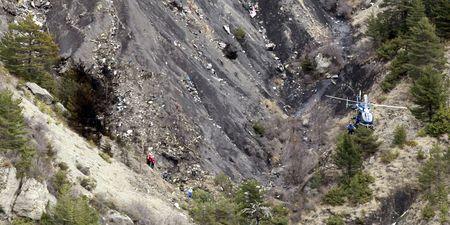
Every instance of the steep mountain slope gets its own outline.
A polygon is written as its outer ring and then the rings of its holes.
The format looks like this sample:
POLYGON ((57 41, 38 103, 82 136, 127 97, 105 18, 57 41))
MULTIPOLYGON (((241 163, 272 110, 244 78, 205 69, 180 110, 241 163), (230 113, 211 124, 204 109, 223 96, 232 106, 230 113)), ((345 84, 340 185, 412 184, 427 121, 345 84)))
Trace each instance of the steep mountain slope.
MULTIPOLYGON (((54 167, 63 162, 69 169, 69 179, 78 185, 74 188, 80 193, 99 200, 103 204, 110 204, 131 216, 137 221, 144 223, 150 221, 154 224, 190 224, 187 216, 179 210, 175 209, 167 200, 173 197, 178 198, 177 196, 168 194, 174 191, 171 187, 164 183, 161 177, 150 171, 140 174, 133 171, 121 162, 114 160, 110 163, 99 157, 100 150, 75 133, 57 118, 50 116, 47 106, 36 106, 37 99, 26 88, 19 91, 15 88, 17 81, 9 75, 1 74, 0 90, 7 89, 13 91, 14 97, 22 100, 23 114, 28 126, 36 142, 46 142, 55 152, 54 158, 49 165, 40 165, 35 172, 43 180, 51 179, 54 167), (87 177, 82 168, 87 168, 89 177, 96 181, 96 185, 91 192, 80 186, 81 180, 87 177)), ((10 190, 4 193, 0 190, 0 195, 3 199, 5 194, 27 192, 22 190, 23 186, 16 186, 17 190, 10 190)), ((34 213, 36 209, 32 209, 34 197, 29 197, 28 201, 30 213, 34 213)), ((0 205, 5 208, 10 207, 16 209, 18 202, 13 200, 13 205, 0 205)), ((6 185, 14 184, 5 175, 6 180, 2 180, 6 185)), ((14 174, 15 168, 5 168, 14 174)), ((35 219, 41 219, 39 214, 35 219)), ((2 175, 7 174, 2 171, 2 175)), ((30 215, 26 213, 24 217, 30 215)), ((44 158, 40 159, 45 162, 44 158)))

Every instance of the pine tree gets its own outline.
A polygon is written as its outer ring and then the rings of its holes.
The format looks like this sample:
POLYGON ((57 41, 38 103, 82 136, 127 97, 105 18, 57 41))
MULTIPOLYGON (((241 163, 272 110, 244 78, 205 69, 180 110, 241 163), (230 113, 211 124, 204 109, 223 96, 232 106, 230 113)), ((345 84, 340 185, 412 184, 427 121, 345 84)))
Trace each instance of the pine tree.
POLYGON ((415 27, 422 18, 426 17, 425 11, 425 7, 422 1, 423 0, 412 0, 407 14, 406 21, 405 21, 408 28, 410 28, 415 27))
POLYGON ((35 150, 29 146, 25 124, 21 109, 19 100, 13 100, 11 92, 7 91, 0 91, 0 152, 17 152, 20 156, 20 160, 16 163, 17 173, 17 177, 24 177, 28 173, 32 163, 31 163, 33 158, 35 154, 35 150))
POLYGON ((53 38, 49 33, 42 31, 40 26, 34 22, 32 15, 28 15, 24 20, 14 23, 9 24, 9 30, 4 36, 0 43, 0 58, 4 63, 6 68, 12 73, 29 81, 35 82, 42 86, 51 90, 55 84, 52 78, 48 73, 58 59, 58 46, 54 43, 53 38))
POLYGON ((99 215, 97 211, 89 205, 87 197, 72 197, 70 190, 70 185, 66 184, 63 188, 59 194, 57 203, 55 207, 51 212, 51 214, 44 214, 41 220, 41 224, 44 225, 99 225, 99 215))
POLYGON ((410 28, 410 33, 407 46, 407 62, 406 66, 408 70, 408 75, 413 78, 419 78, 423 67, 428 65, 432 66, 436 70, 441 72, 444 68, 445 62, 444 53, 444 49, 439 39, 435 33, 435 29, 433 25, 429 23, 428 19, 424 16, 414 27, 410 28))
POLYGON ((417 106, 411 109, 411 110, 415 117, 422 120, 426 122, 430 122, 436 113, 442 105, 444 105, 447 98, 447 88, 444 84, 443 75, 435 70, 429 65, 420 71, 421 76, 413 85, 410 90, 413 97, 413 101, 417 106))
POLYGON ((374 134, 373 130, 365 127, 359 127, 356 131, 354 136, 353 137, 354 140, 357 145, 359 145, 360 149, 364 151, 362 152, 364 157, 367 157, 375 153, 378 149, 378 147, 382 144, 378 141, 378 137, 374 134))
POLYGON ((427 15, 430 20, 436 27, 437 33, 441 38, 450 39, 450 1, 446 0, 424 0, 427 15))
POLYGON ((336 151, 336 155, 334 157, 334 162, 339 168, 343 169, 346 176, 346 178, 350 178, 355 174, 361 169, 363 160, 362 161, 361 151, 360 147, 353 141, 352 137, 348 134, 344 134, 339 137, 336 151))
POLYGON ((450 137, 450 109, 449 107, 441 106, 437 113, 434 115, 430 123, 426 125, 426 129, 427 133, 433 136, 437 137, 443 134, 448 134, 450 137))

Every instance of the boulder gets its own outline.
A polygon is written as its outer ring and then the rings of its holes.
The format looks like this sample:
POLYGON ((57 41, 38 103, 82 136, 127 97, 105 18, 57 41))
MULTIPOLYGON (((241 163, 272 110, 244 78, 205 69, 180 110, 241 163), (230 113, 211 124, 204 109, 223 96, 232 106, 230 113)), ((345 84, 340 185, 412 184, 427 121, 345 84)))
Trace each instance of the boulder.
POLYGON ((324 56, 320 53, 318 54, 317 54, 315 58, 316 66, 316 70, 320 73, 325 73, 327 71, 331 64, 332 63, 330 59, 324 56))
POLYGON ((63 115, 66 116, 70 115, 70 113, 64 106, 64 105, 59 102, 57 102, 54 106, 55 109, 63 115))
POLYGON ((129 217, 114 210, 109 210, 106 214, 103 219, 104 220, 104 224, 113 225, 132 225, 134 224, 130 217, 129 217))
POLYGON ((4 214, 8 216, 12 215, 11 214, 12 204, 13 206, 15 195, 16 197, 16 192, 19 187, 19 180, 16 179, 16 169, 13 167, 0 167, 0 207, 4 214))
POLYGON ((14 205, 13 210, 17 215, 29 218, 35 220, 41 219, 42 214, 46 211, 46 207, 48 203, 53 204, 56 202, 56 198, 50 194, 48 190, 46 184, 39 183, 36 179, 32 178, 25 181, 17 198, 14 205))
POLYGON ((45 103, 49 105, 53 103, 54 98, 46 89, 42 88, 38 85, 35 83, 30 82, 26 82, 25 85, 35 96, 45 103))

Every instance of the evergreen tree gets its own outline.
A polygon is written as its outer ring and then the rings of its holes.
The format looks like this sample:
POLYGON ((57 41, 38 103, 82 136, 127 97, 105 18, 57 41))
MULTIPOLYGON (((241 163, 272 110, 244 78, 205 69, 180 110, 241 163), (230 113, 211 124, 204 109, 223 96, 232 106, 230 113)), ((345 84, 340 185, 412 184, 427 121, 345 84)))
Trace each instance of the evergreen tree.
POLYGON ((428 200, 434 205, 438 203, 448 202, 447 198, 448 190, 449 186, 448 185, 450 174, 450 147, 445 152, 439 145, 434 145, 430 152, 430 158, 423 166, 420 170, 419 181, 423 190, 426 191, 426 195, 428 200))
POLYGON ((450 1, 446 0, 424 0, 424 2, 426 7, 426 11, 428 18, 430 18, 431 22, 436 25, 437 34, 441 37, 446 39, 450 39, 450 1))
POLYGON ((37 83, 42 86, 51 90, 55 88, 55 83, 48 72, 58 59, 58 47, 54 42, 52 36, 48 33, 42 31, 40 26, 34 22, 32 15, 29 15, 23 20, 16 23, 9 24, 9 30, 4 36, 0 43, 0 58, 4 63, 6 68, 12 73, 23 78, 28 81, 32 81, 37 83))
POLYGON ((239 187, 238 191, 236 193, 235 200, 239 207, 239 210, 242 210, 246 208, 251 208, 253 204, 257 203, 261 203, 263 202, 263 198, 264 192, 261 187, 261 186, 258 181, 254 180, 249 180, 244 182, 239 186, 239 187))
POLYGON ((422 67, 429 65, 434 69, 441 72, 444 68, 445 62, 444 53, 444 49, 437 36, 435 33, 435 29, 432 24, 430 24, 427 18, 423 17, 414 27, 410 28, 410 33, 408 41, 407 52, 407 61, 406 66, 408 70, 408 75, 413 78, 419 78, 421 75, 422 67))
POLYGON ((411 109, 411 110, 415 117, 422 120, 426 122, 430 122, 435 114, 439 110, 440 106, 444 105, 447 98, 447 88, 444 84, 443 75, 435 70, 430 66, 428 66, 421 70, 421 75, 419 79, 414 83, 410 90, 413 97, 413 101, 417 106, 411 109))
POLYGON ((7 91, 0 91, 0 152, 17 152, 20 156, 20 160, 16 163, 17 173, 18 177, 23 177, 28 173, 32 163, 31 163, 35 153, 34 149, 29 146, 25 124, 21 109, 19 100, 13 100, 11 92, 7 91))
POLYGON ((421 19, 425 17, 426 17, 424 4, 423 4, 422 0, 412 0, 410 4, 410 6, 408 10, 407 16, 405 21, 407 26, 409 29, 416 26, 421 19))
POLYGON ((348 134, 344 134, 339 137, 337 147, 336 154, 334 157, 334 162, 339 168, 343 169, 345 174, 346 178, 350 178, 355 174, 361 169, 363 160, 362 159, 360 147, 353 141, 352 137, 348 134))
POLYGON ((378 147, 382 144, 378 141, 378 137, 374 134, 373 130, 365 127, 358 127, 353 138, 355 142, 360 148, 363 152, 362 153, 364 157, 367 157, 375 153, 378 149, 378 147))
POLYGON ((426 129, 427 133, 433 136, 437 137, 443 134, 448 134, 450 137, 450 109, 449 107, 441 106, 437 113, 434 115, 430 123, 426 125, 426 129))

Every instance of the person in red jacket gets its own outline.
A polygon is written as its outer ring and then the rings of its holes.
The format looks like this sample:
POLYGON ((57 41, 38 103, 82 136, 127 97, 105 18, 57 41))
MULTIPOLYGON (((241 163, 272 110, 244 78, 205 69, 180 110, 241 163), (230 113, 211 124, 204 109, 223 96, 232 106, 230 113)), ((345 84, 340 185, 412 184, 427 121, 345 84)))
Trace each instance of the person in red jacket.
POLYGON ((156 163, 156 161, 153 155, 149 152, 147 155, 147 165, 151 167, 149 168, 152 168, 153 169, 156 163))

